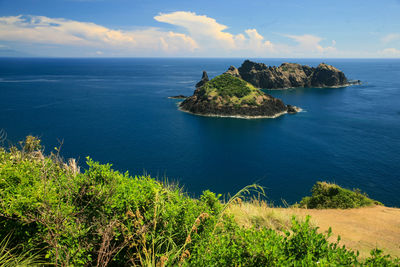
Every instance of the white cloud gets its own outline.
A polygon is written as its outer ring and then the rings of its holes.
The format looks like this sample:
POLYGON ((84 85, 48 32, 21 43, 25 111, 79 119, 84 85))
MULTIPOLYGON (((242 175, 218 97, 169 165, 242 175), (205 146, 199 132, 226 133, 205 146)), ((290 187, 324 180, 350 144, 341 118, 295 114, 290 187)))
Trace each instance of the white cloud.
POLYGON ((162 13, 154 17, 155 20, 184 28, 188 33, 200 46, 204 50, 209 50, 212 48, 222 49, 230 51, 246 50, 261 53, 273 52, 273 46, 271 42, 266 40, 264 42, 264 37, 259 34, 256 29, 249 29, 245 31, 246 36, 242 33, 235 35, 225 31, 229 28, 227 26, 219 23, 215 19, 202 15, 198 15, 194 12, 179 11, 166 14, 162 13))
POLYGON ((41 16, 21 16, 4 17, 0 17, 0 40, 9 41, 49 44, 87 46, 99 48, 106 48, 122 50, 128 53, 131 51, 163 51, 169 53, 191 51, 195 50, 198 46, 194 40, 185 34, 164 31, 154 28, 148 28, 143 30, 131 31, 113 30, 100 25, 88 22, 82 22, 58 18, 52 18, 41 16))
POLYGON ((381 39, 383 43, 388 43, 393 41, 398 40, 400 39, 400 34, 398 33, 393 33, 386 35, 381 39))
POLYGON ((223 31, 228 28, 227 26, 217 23, 215 19, 202 15, 197 15, 192 12, 177 11, 179 12, 175 12, 166 14, 161 13, 153 18, 157 21, 183 27, 188 31, 190 36, 191 36, 197 40, 203 40, 210 37, 212 41, 216 41, 221 43, 230 47, 234 47, 233 35, 223 31))
POLYGON ((283 35, 285 36, 292 39, 298 43, 297 47, 292 47, 292 50, 297 53, 302 53, 311 52, 314 54, 322 55, 323 54, 328 54, 336 52, 336 41, 332 39, 332 44, 333 45, 324 47, 320 44, 323 39, 323 38, 314 35, 306 34, 304 35, 283 35))
POLYGON ((400 50, 395 48, 385 48, 385 49, 378 51, 378 54, 383 57, 400 57, 400 50))
MULTIPOLYGON (((100 51, 106 55, 138 56, 161 55, 174 55, 183 56, 187 55, 208 56, 242 56, 271 57, 282 56, 286 57, 313 56, 326 56, 338 54, 335 47, 336 43, 333 39, 331 46, 321 46, 322 38, 311 34, 299 35, 283 35, 297 42, 296 46, 272 42, 263 36, 255 29, 246 29, 243 33, 233 34, 229 32, 228 26, 219 23, 213 18, 203 15, 198 15, 194 12, 178 11, 170 13, 161 13, 153 18, 157 21, 170 24, 178 27, 178 29, 171 31, 162 30, 162 28, 146 27, 139 30, 128 31, 108 28, 91 22, 83 22, 59 18, 51 18, 43 16, 18 16, 0 17, 0 41, 9 41, 22 43, 70 46, 80 49, 86 48, 90 51, 100 51)), ((90 52, 95 56, 100 53, 90 52)))

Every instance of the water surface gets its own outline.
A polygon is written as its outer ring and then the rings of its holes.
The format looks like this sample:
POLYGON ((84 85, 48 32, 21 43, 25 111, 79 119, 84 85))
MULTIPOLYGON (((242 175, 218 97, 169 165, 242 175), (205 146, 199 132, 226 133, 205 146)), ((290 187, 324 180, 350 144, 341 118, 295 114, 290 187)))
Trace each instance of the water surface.
MULTIPOLYGON (((282 198, 291 203, 300 200, 317 180, 328 180, 350 188, 360 188, 372 197, 392 206, 400 206, 400 79, 400 60, 378 60, 328 59, 323 61, 344 71, 348 78, 362 80, 364 85, 332 89, 309 88, 273 91, 267 91, 287 103, 303 108, 304 112, 294 115, 287 115, 274 119, 258 119, 252 120, 228 118, 202 117, 178 111, 177 104, 180 100, 167 99, 173 95, 191 95, 204 69, 212 77, 223 72, 231 65, 239 66, 244 59, 11 59, 1 58, 0 63, 0 127, 6 130, 10 141, 15 143, 29 134, 40 136, 48 151, 58 144, 58 140, 63 140, 62 154, 67 158, 74 157, 83 165, 88 154, 97 161, 112 163, 115 169, 136 174, 148 173, 155 177, 177 181, 191 194, 197 195, 206 189, 221 193, 234 193, 246 185, 256 182, 265 187, 269 199, 279 205, 282 198)), ((284 62, 294 62, 316 66, 322 60, 314 59, 256 59, 269 65, 278 65, 284 62)))

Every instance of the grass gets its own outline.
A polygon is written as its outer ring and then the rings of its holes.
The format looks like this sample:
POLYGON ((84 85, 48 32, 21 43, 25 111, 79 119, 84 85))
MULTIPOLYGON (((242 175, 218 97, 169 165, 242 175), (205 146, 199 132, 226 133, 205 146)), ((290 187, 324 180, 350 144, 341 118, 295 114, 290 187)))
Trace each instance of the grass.
POLYGON ((345 245, 349 248, 355 251, 359 251, 361 258, 368 258, 371 250, 377 247, 384 248, 386 252, 396 257, 400 257, 400 248, 398 242, 400 239, 400 209, 385 207, 380 205, 376 206, 351 209, 307 209, 292 207, 281 208, 268 205, 265 201, 251 201, 233 205, 229 208, 229 212, 233 214, 236 222, 240 225, 247 228, 255 227, 259 228, 266 227, 282 232, 291 228, 291 217, 296 216, 300 221, 305 220, 306 216, 311 215, 310 224, 319 228, 319 233, 326 233, 331 226, 333 234, 329 241, 335 241, 339 235, 341 238, 340 244, 345 245))
POLYGON ((0 266, 4 267, 29 266, 35 266, 44 265, 44 262, 39 260, 38 254, 33 253, 29 252, 23 253, 19 252, 18 247, 9 248, 9 242, 12 235, 6 235, 0 242, 0 266))
POLYGON ((243 103, 246 103, 250 105, 255 105, 256 103, 255 99, 259 96, 265 95, 264 93, 250 84, 243 80, 237 77, 227 74, 223 74, 214 78, 205 84, 203 88, 206 94, 211 97, 220 96, 225 99, 228 99, 231 103, 239 105, 243 103))
POLYGON ((39 251, 38 256, 49 264, 59 266, 129 266, 312 266, 318 262, 322 265, 394 265, 400 262, 375 249, 372 255, 364 260, 355 253, 330 240, 331 233, 319 233, 317 228, 310 224, 310 219, 299 220, 282 216, 274 212, 265 212, 266 206, 261 202, 254 202, 260 211, 253 213, 248 209, 248 228, 237 222, 240 216, 234 207, 246 207, 249 203, 243 202, 244 196, 254 190, 263 192, 257 184, 246 187, 226 201, 219 200, 221 196, 207 190, 197 199, 191 198, 176 186, 164 184, 148 176, 133 176, 113 170, 110 164, 100 164, 87 157, 87 167, 81 171, 74 160, 64 161, 59 155, 59 150, 46 156, 41 149, 40 140, 29 135, 20 147, 0 148, 0 240, 4 240, 11 231, 13 235, 7 244, 7 252, 0 254, 17 259, 31 259, 36 255, 31 251, 39 251))
POLYGON ((247 228, 256 227, 258 228, 263 227, 280 231, 288 230, 291 226, 292 218, 293 214, 289 213, 285 213, 278 210, 274 208, 269 205, 264 201, 255 199, 245 202, 238 203, 229 207, 229 212, 233 215, 237 223, 247 228))

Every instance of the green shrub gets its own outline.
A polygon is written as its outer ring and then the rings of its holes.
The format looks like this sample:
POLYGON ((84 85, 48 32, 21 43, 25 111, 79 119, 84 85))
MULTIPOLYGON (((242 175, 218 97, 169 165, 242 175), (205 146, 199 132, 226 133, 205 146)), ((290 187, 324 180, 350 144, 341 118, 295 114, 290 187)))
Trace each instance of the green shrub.
POLYGON ((364 207, 362 206, 382 205, 382 203, 371 199, 364 193, 363 193, 358 189, 353 190, 345 189, 335 184, 324 182, 317 182, 312 189, 312 193, 311 197, 308 196, 303 198, 300 203, 300 207, 305 208, 315 209, 334 208, 343 208, 341 209, 364 207))
POLYGON ((251 86, 245 81, 241 79, 228 74, 223 74, 216 77, 209 81, 204 85, 206 92, 208 92, 212 90, 216 90, 218 94, 224 97, 231 97, 235 96, 241 98, 251 93, 251 86))
MULTIPOLYGON (((20 246, 22 251, 46 249, 43 257, 54 263, 65 265, 81 265, 113 262, 137 264, 141 265, 151 261, 156 262, 164 255, 172 262, 178 257, 172 253, 188 242, 187 238, 195 222, 200 216, 200 223, 191 235, 191 240, 197 240, 206 230, 213 228, 209 225, 222 208, 217 196, 208 191, 198 200, 190 198, 181 192, 179 188, 169 187, 147 176, 138 176, 134 177, 112 170, 109 164, 102 165, 89 158, 87 160, 88 169, 83 173, 79 173, 73 163, 66 164, 55 155, 44 157, 40 151, 25 152, 12 147, 8 153, 4 148, 0 152, 0 237, 4 237, 10 232, 14 233, 11 242, 13 246, 20 246)), ((191 244, 184 246, 190 248, 191 244)))
POLYGON ((196 246, 192 255, 187 264, 194 266, 313 266, 319 263, 323 266, 329 264, 346 266, 358 264, 357 255, 353 252, 348 250, 343 247, 339 247, 338 243, 329 243, 327 240, 330 234, 326 235, 317 233, 317 229, 310 226, 308 217, 302 224, 293 217, 293 226, 284 236, 273 230, 264 228, 258 229, 254 228, 246 229, 232 223, 225 224, 223 227, 219 227, 217 232, 212 237, 204 239, 196 246))
MULTIPOLYGON (((337 244, 327 242, 329 235, 317 234, 317 228, 310 227, 308 218, 305 222, 299 222, 293 219, 291 230, 284 235, 271 229, 263 228, 253 228, 247 229, 239 226, 232 217, 225 214, 226 208, 244 193, 257 186, 250 186, 243 189, 225 204, 220 201, 221 196, 207 190, 197 199, 190 198, 177 187, 164 184, 147 176, 132 176, 112 170, 110 164, 100 164, 87 157, 87 170, 81 172, 73 159, 66 163, 56 153, 43 157, 39 140, 30 137, 22 145, 22 150, 13 147, 8 150, 0 148, 0 238, 4 240, 11 232, 12 236, 7 245, 12 248, 13 259, 32 259, 62 266, 124 266, 128 265, 167 266, 311 266, 319 263, 323 265, 356 265, 381 263, 390 266, 399 263, 378 250, 373 251, 370 257, 363 263, 358 261, 358 255, 337 244)), ((10 254, 5 253, 6 259, 10 254)))

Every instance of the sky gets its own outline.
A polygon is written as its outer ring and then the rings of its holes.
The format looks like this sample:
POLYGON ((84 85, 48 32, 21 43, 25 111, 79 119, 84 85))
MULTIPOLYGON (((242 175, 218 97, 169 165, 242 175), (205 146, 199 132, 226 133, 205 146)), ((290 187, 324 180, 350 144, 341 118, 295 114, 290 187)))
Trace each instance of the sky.
POLYGON ((204 0, 200 1, 178 0, 0 0, 0 56, 35 57, 242 57, 277 58, 400 58, 400 0, 383 0, 379 1, 361 0, 239 0, 204 0))

